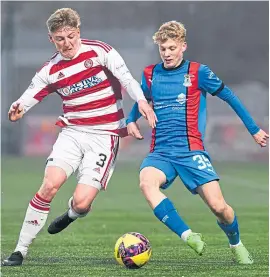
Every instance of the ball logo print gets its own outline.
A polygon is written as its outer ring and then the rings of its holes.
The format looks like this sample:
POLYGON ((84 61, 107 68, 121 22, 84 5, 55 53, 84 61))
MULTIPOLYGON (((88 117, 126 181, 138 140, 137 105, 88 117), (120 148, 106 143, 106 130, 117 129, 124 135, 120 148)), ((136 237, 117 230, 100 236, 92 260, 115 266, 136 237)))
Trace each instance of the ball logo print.
POLYGON ((117 241, 115 245, 115 249, 114 254, 116 260, 119 264, 124 266, 129 269, 137 269, 145 265, 149 260, 151 256, 152 250, 149 240, 143 235, 139 233, 135 232, 130 232, 121 236, 117 241))

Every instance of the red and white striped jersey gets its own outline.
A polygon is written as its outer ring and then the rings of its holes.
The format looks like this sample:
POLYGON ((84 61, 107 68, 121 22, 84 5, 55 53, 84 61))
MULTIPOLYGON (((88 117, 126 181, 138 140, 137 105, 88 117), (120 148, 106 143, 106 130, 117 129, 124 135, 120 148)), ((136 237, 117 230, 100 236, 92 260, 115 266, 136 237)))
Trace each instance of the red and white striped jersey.
POLYGON ((18 100, 18 102, 23 103, 25 112, 42 100, 48 95, 55 92, 63 99, 63 113, 55 124, 61 127, 68 127, 87 132, 117 134, 122 137, 127 135, 126 125, 122 103, 121 85, 125 88, 132 98, 137 101, 145 98, 139 84, 130 89, 130 83, 136 82, 129 71, 124 61, 117 51, 107 44, 101 41, 81 39, 81 45, 79 51, 73 59, 65 59, 58 52, 37 72, 28 88, 18 100))

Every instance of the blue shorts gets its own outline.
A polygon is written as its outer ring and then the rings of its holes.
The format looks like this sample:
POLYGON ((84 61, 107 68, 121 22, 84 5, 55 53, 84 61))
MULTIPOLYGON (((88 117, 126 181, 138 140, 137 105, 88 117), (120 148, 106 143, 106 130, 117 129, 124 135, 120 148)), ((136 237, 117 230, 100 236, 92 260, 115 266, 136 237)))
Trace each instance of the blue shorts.
POLYGON ((141 165, 140 170, 146 167, 154 167, 162 171, 166 176, 167 180, 165 184, 161 186, 162 190, 168 188, 173 182, 178 175, 181 180, 189 191, 197 195, 196 188, 204 184, 214 180, 219 180, 219 177, 212 166, 209 155, 206 151, 192 151, 180 156, 171 157, 155 153, 156 152, 150 153, 143 161, 141 165))

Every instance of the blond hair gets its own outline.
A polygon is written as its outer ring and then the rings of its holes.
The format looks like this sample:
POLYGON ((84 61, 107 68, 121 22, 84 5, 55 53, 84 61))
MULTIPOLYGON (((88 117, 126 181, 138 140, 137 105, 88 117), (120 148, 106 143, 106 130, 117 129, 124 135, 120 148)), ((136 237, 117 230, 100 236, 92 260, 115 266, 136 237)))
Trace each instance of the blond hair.
POLYGON ((77 28, 79 28, 81 24, 81 22, 79 14, 74 10, 70 8, 63 8, 57 10, 52 14, 51 15, 47 21, 46 24, 49 32, 52 33, 66 26, 77 28))
POLYGON ((166 42, 168 39, 172 39, 180 42, 184 42, 186 38, 186 30, 184 26, 181 22, 174 21, 170 21, 161 25, 159 29, 154 35, 153 37, 154 43, 158 44, 166 42))

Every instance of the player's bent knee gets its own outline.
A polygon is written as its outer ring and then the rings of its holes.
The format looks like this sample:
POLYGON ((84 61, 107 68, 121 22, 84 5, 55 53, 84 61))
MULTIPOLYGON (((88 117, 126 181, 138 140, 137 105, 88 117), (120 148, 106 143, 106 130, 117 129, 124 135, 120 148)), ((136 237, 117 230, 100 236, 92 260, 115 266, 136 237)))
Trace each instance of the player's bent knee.
POLYGON ((80 214, 88 212, 90 209, 94 200, 98 194, 99 192, 99 188, 96 187, 91 185, 82 184, 78 184, 75 191, 74 191, 72 203, 72 206, 75 211, 80 214))
POLYGON ((159 190, 159 183, 156 181, 147 180, 144 180, 140 181, 140 188, 141 190, 144 194, 153 190, 159 190))
POLYGON ((214 214, 218 216, 220 216, 224 214, 227 208, 227 204, 222 202, 223 203, 219 203, 218 202, 211 204, 211 207, 210 207, 214 214))
POLYGON ((90 210, 92 206, 92 201, 89 205, 89 201, 86 200, 88 199, 85 199, 81 201, 74 201, 73 199, 72 204, 72 208, 79 214, 84 214, 86 215, 90 210))

